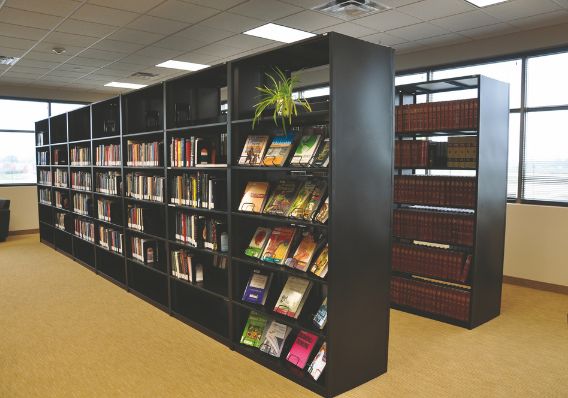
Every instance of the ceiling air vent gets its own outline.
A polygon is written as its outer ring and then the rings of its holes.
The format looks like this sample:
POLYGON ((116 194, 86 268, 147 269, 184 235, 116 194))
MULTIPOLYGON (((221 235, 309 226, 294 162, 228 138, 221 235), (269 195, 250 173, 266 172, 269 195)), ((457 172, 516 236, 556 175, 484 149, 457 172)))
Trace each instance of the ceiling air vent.
POLYGON ((16 57, 8 56, 0 56, 0 65, 7 65, 11 66, 15 64, 20 58, 16 57))
POLYGON ((136 72, 132 74, 131 77, 143 79, 151 79, 158 76, 159 75, 155 73, 143 72, 136 72))
POLYGON ((313 10, 328 14, 340 18, 349 20, 350 19, 360 18, 369 14, 386 10, 390 8, 382 4, 369 0, 334 0, 313 8, 313 10))

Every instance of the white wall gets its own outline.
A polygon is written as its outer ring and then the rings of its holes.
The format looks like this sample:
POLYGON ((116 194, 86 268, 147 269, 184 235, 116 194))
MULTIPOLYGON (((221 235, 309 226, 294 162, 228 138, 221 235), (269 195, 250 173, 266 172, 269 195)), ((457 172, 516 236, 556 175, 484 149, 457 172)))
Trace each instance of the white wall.
POLYGON ((37 202, 36 185, 32 186, 0 187, 0 198, 11 200, 10 207, 11 211, 9 231, 13 231, 39 229, 38 208, 37 202))

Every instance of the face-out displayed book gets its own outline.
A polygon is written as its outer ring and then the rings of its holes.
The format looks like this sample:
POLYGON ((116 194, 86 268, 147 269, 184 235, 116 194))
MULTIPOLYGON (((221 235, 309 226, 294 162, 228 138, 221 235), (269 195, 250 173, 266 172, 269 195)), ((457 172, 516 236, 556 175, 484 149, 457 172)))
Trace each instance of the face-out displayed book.
POLYGON ((303 182, 300 186, 294 199, 290 206, 289 213, 288 211, 289 217, 296 218, 303 218, 304 211, 316 187, 316 180, 308 180, 303 182))
POLYGON ((276 321, 272 320, 269 325, 260 346, 260 350, 266 353, 275 357, 280 357, 286 340, 290 333, 292 328, 276 321))
POLYGON ((321 375, 325 367, 326 363, 327 350, 326 347, 326 342, 324 342, 318 351, 312 362, 308 368, 308 372, 312 377, 313 379, 317 381, 321 375))
POLYGON ((326 244, 315 260, 310 270, 312 273, 321 278, 323 278, 327 275, 328 269, 328 244, 326 244))
POLYGON ((322 139, 322 136, 319 134, 314 134, 310 135, 305 135, 301 137, 297 147, 294 153, 290 162, 290 166, 302 166, 306 167, 309 166, 313 158, 322 139))
POLYGON ((268 135, 249 135, 246 141, 242 152, 238 162, 239 165, 250 166, 260 166, 263 159, 269 139, 268 135))
POLYGON ((273 215, 286 217, 289 213, 291 205, 295 198, 298 186, 298 182, 294 180, 280 180, 273 191, 264 208, 263 213, 273 215))
POLYGON ((291 268, 295 268, 302 271, 307 271, 317 247, 317 243, 312 233, 308 231, 303 233, 302 238, 292 257, 287 259, 284 263, 291 268))
POLYGON ((287 161, 293 145, 295 138, 295 133, 291 132, 283 135, 274 137, 262 161, 262 166, 273 167, 280 167, 284 166, 287 161))
POLYGON ((269 182, 261 182, 249 181, 246 186, 238 209, 240 211, 256 213, 261 213, 263 209, 268 194, 269 186, 269 182))
POLYGON ((329 163, 330 147, 330 139, 326 137, 319 146, 310 164, 313 167, 328 167, 329 163))
POLYGON ((268 241, 272 231, 270 228, 258 227, 255 232, 250 242, 248 247, 245 251, 245 255, 256 258, 260 258, 268 241))
POLYGON ((267 318, 262 314, 253 311, 250 313, 248 318, 239 343, 258 348, 260 347, 267 325, 267 318))
POLYGON ((317 213, 314 219, 316 221, 320 223, 324 224, 327 222, 329 214, 329 195, 325 200, 320 209, 317 213))
POLYGON ((296 233, 296 229, 291 227, 275 227, 272 231, 261 257, 261 260, 282 265, 288 256, 291 245, 296 233))
POLYGON ((327 320, 327 297, 326 297, 318 310, 315 315, 313 319, 313 322, 320 330, 324 328, 326 324, 327 320))
POLYGON ((311 194, 309 200, 305 206, 302 210, 301 218, 308 221, 313 221, 320 207, 325 207, 327 213, 327 204, 322 204, 327 188, 327 182, 324 180, 317 180, 314 189, 311 194))
POLYGON ((289 276, 278 299, 273 310, 277 313, 296 319, 298 318, 310 292, 312 286, 312 282, 303 278, 293 276, 289 276))
POLYGON ((301 369, 304 369, 311 353, 317 341, 317 336, 312 333, 302 330, 298 334, 294 343, 286 357, 287 361, 291 363, 301 369))
POLYGON ((259 270, 253 270, 245 288, 242 299, 244 301, 255 304, 264 305, 267 297, 269 288, 272 280, 273 274, 271 273, 259 270))

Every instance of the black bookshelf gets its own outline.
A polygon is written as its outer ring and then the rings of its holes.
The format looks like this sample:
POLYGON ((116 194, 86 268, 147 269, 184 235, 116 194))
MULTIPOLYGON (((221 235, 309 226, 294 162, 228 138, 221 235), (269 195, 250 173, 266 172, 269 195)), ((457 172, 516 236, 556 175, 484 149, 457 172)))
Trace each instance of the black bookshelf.
MULTIPOLYGON (((98 274, 247 357, 323 396, 335 396, 386 372, 389 316, 390 243, 392 167, 393 98, 392 93, 394 75, 392 50, 335 33, 331 33, 215 66, 98 103, 36 124, 36 134, 54 138, 35 150, 51 149, 54 144, 67 146, 91 145, 91 165, 82 167, 64 166, 69 173, 75 170, 90 171, 93 185, 86 191, 68 188, 68 195, 88 194, 94 209, 87 215, 76 214, 72 209, 57 209, 51 205, 39 205, 41 241, 63 252, 98 274), (329 69, 330 96, 313 102, 313 112, 299 114, 290 128, 300 131, 321 127, 331 142, 331 164, 328 168, 276 167, 242 167, 237 164, 248 134, 277 134, 279 130, 267 116, 252 130, 252 106, 259 100, 255 87, 265 83, 265 74, 277 66, 288 74, 327 65, 329 69), (327 224, 271 216, 242 213, 237 210, 246 181, 289 179, 303 181, 309 178, 326 180, 330 197, 330 215, 327 224), (243 253, 258 226, 292 226, 325 234, 329 247, 329 271, 326 278, 245 257, 243 253), (210 209, 172 203, 170 183, 176 176, 200 172, 226 181, 227 207, 210 209), (292 330, 280 359, 239 343, 250 311, 256 311, 290 326, 292 330), (194 247, 176 239, 176 216, 179 212, 214 218, 225 222, 228 233, 228 251, 194 247), (218 158, 226 167, 176 167, 170 163, 171 139, 196 137, 222 141, 221 136, 226 137, 227 152, 218 158), (308 365, 323 343, 327 344, 327 363, 323 374, 317 381, 284 359, 300 330, 313 332, 319 339, 308 361, 308 365), (271 311, 289 275, 312 281, 313 286, 298 320, 271 311), (164 202, 130 198, 125 192, 125 177, 131 172, 165 177, 164 202), (273 283, 265 306, 252 305, 241 300, 248 277, 254 268, 273 272, 273 283), (128 141, 160 143, 163 151, 160 166, 126 166, 128 141), (172 274, 172 250, 187 250, 203 265, 204 281, 197 283, 179 279, 172 274), (55 212, 66 213, 72 220, 83 219, 95 224, 95 242, 89 242, 55 225, 55 212), (150 265, 132 255, 132 237, 157 241, 158 259, 150 265), (123 240, 123 253, 111 252, 99 244, 96 228, 101 225, 121 231, 123 240), (118 195, 97 192, 96 172, 120 172, 122 187, 118 195), (113 143, 120 146, 121 166, 100 165, 95 162, 96 146, 113 143), (118 200, 122 211, 120 220, 104 221, 97 218, 97 199, 118 200), (156 221, 142 232, 128 225, 129 206, 141 206, 156 221), (323 331, 314 326, 311 320, 325 296, 328 300, 329 321, 323 331), (352 328, 363 323, 355 339, 352 328), (374 308, 362 318, 362 308, 374 308), (84 131, 88 119, 90 126, 88 137, 84 131), (366 178, 356 178, 363 169, 366 178), (61 130, 64 120, 69 130, 61 130)), ((45 169, 53 171, 50 161, 45 169)))
MULTIPOLYGON (((393 270, 393 280, 398 279, 404 283, 417 284, 427 290, 422 292, 431 303, 439 302, 446 292, 455 292, 462 298, 464 293, 468 299, 465 316, 458 317, 447 313, 457 302, 446 303, 445 310, 436 311, 420 308, 423 304, 410 305, 393 299, 392 308, 463 327, 472 329, 500 315, 506 209, 506 195, 509 107, 508 84, 479 75, 474 75, 396 86, 395 91, 398 106, 417 104, 418 96, 428 94, 434 104, 439 99, 446 100, 447 96, 435 96, 444 93, 451 93, 449 98, 476 99, 477 105, 471 128, 444 129, 440 128, 395 132, 395 143, 421 140, 450 141, 455 137, 470 137, 476 148, 475 165, 454 164, 395 168, 396 177, 417 175, 450 177, 445 181, 458 179, 464 176, 475 179, 471 194, 474 201, 468 205, 443 205, 431 203, 426 206, 416 206, 408 202, 394 204, 395 212, 401 209, 426 213, 449 211, 459 215, 466 214, 473 218, 473 238, 470 244, 462 245, 449 241, 433 241, 429 243, 441 244, 448 251, 472 257, 469 269, 460 281, 440 274, 443 264, 442 260, 434 261, 436 268, 422 272, 393 270), (441 296, 435 296, 430 289, 435 289, 441 296)), ((396 236, 394 241, 412 248, 423 247, 424 239, 415 239, 411 236, 396 236)), ((441 119, 430 115, 430 122, 434 119, 434 124, 441 119)), ((413 295, 409 290, 403 290, 401 294, 413 295)))

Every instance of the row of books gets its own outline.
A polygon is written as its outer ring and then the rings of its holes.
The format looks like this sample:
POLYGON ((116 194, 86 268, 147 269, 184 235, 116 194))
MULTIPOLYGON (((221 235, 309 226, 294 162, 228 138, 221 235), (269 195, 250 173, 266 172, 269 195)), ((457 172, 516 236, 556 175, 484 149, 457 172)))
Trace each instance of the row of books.
POLYGON ((475 227, 475 216, 472 214, 468 214, 452 212, 433 212, 404 209, 395 209, 393 213, 393 234, 398 237, 413 240, 442 243, 446 244, 468 246, 473 246, 475 227))
POLYGON ((267 182, 251 181, 247 183, 238 210, 240 211, 256 213, 261 213, 278 216, 295 218, 310 221, 314 220, 321 223, 326 223, 328 215, 328 199, 325 199, 325 194, 327 190, 327 182, 322 179, 309 179, 303 182, 296 180, 280 180, 272 190, 270 196, 269 195, 271 184, 267 182))
POLYGON ((208 138, 191 136, 192 137, 172 137, 170 144, 170 167, 227 167, 227 133, 222 133, 217 136, 208 138))
POLYGON ((328 245, 324 236, 316 236, 310 231, 305 231, 301 232, 299 229, 291 227, 277 227, 273 229, 262 227, 258 227, 244 253, 248 256, 267 262, 280 265, 284 265, 305 272, 309 271, 319 277, 323 278, 327 275, 328 267, 328 245))
POLYGON ((63 188, 67 188, 68 186, 68 174, 67 170, 58 168, 57 168, 53 170, 54 176, 54 186, 63 188))
POLYGON ((87 166, 91 164, 91 156, 89 147, 72 147, 70 150, 70 162, 72 166, 87 166))
POLYGON ((470 292, 464 290, 423 281, 415 278, 409 279, 394 276, 391 280, 391 301, 396 304, 411 307, 418 310, 452 318, 458 320, 466 322, 469 320, 470 292))
POLYGON ((478 144, 476 136, 460 136, 456 137, 448 137, 447 150, 447 167, 454 168, 475 168, 477 164, 477 160, 478 144))
POLYGON ((453 130, 476 130, 478 127, 479 102, 477 98, 473 99, 435 102, 397 106, 395 114, 396 125, 395 130, 397 133, 420 132, 429 132, 453 130))
POLYGON ((101 144, 96 146, 95 151, 95 164, 101 166, 120 166, 121 164, 120 144, 101 144))
POLYGON ((432 247, 423 245, 413 245, 397 243, 393 243, 392 248, 392 269, 396 271, 427 277, 435 278, 460 283, 466 283, 468 279, 470 270, 472 265, 472 255, 457 251, 432 247))
POLYGON ((127 142, 127 166, 134 166, 145 167, 160 166, 162 157, 163 145, 161 142, 137 142, 129 140, 127 142))
POLYGON ((39 170, 38 175, 38 181, 40 184, 47 185, 52 185, 51 171, 49 170, 39 170))
POLYGON ((283 135, 275 136, 270 143, 269 135, 252 135, 248 136, 237 164, 245 166, 256 166, 279 167, 288 165, 298 167, 327 167, 329 163, 330 153, 330 142, 329 138, 324 138, 324 134, 312 134, 299 137, 295 132, 290 132, 283 135))
POLYGON ((66 150, 60 149, 54 149, 52 152, 52 164, 55 165, 66 165, 67 163, 67 154, 66 150))
MULTIPOLYGON (((275 357, 281 357, 283 351, 287 340, 292 331, 291 327, 273 320, 269 320, 264 314, 253 311, 251 311, 246 323, 240 340, 241 344, 257 348, 261 351, 275 357)), ((318 341, 318 336, 305 330, 300 330, 297 334, 295 340, 286 356, 286 360, 301 369, 305 368, 318 341)), ((326 342, 323 342, 320 348, 308 367, 308 373, 314 380, 318 380, 325 368, 327 352, 326 347, 326 342)))
POLYGON ((207 173, 196 172, 198 173, 177 175, 172 177, 171 181, 170 202, 174 204, 201 208, 214 209, 227 209, 227 180, 207 173))
POLYGON ((159 262, 159 252, 157 243, 155 240, 143 238, 138 236, 130 236, 131 257, 136 260, 144 263, 150 265, 155 264, 159 262))
POLYGON ((123 234, 110 228, 103 226, 99 226, 98 230, 99 232, 99 245, 104 248, 110 251, 116 252, 122 254, 123 252, 123 234))
POLYGON ((394 202, 404 204, 413 204, 431 206, 458 207, 474 208, 476 204, 476 177, 448 177, 432 176, 410 175, 395 175, 394 180, 394 202))
POLYGON ((215 218, 201 215, 196 215, 178 211, 175 218, 175 239, 182 242, 198 248, 204 248, 216 251, 224 252, 228 252, 228 239, 227 226, 226 222, 215 218))
POLYGON ((75 218, 74 223, 74 233, 82 239, 86 240, 90 242, 95 243, 95 226, 92 222, 79 218, 75 218))
POLYGON ((155 217, 153 217, 153 209, 150 209, 134 205, 128 205, 127 214, 127 226, 132 229, 141 231, 145 231, 144 226, 150 224, 154 221, 157 221, 155 217), (152 217, 149 217, 151 213, 152 217))
POLYGON ((85 171, 72 171, 71 176, 71 188, 79 190, 84 190, 88 191, 91 190, 92 184, 92 176, 91 172, 85 171))
POLYGON ((425 140, 397 140, 395 143, 395 167, 400 168, 457 168, 474 169, 477 164, 477 137, 473 136, 465 137, 448 137, 448 142, 436 142, 425 140))
POLYGON ((137 173, 126 174, 126 188, 125 193, 126 195, 135 199, 146 200, 164 203, 164 195, 165 177, 146 175, 137 173))
POLYGON ((70 214, 66 213, 62 213, 56 212, 55 215, 55 227, 61 230, 63 230, 71 233, 74 229, 74 225, 72 216, 70 214))
POLYGON ((37 151, 36 158, 37 156, 37 165, 49 165, 49 155, 48 151, 37 151))
POLYGON ((70 209, 70 205, 69 196, 66 192, 62 192, 57 190, 54 191, 55 197, 55 205, 57 208, 61 208, 69 210, 70 209))
POLYGON ((97 172, 95 178, 96 176, 96 191, 104 194, 111 195, 120 195, 121 191, 122 181, 121 177, 121 173, 117 171, 107 171, 105 172, 97 172))
POLYGON ((101 220, 118 224, 122 223, 121 216, 122 212, 121 209, 121 205, 120 201, 116 200, 112 200, 104 198, 97 198, 97 217, 101 220))
MULTIPOLYGON (((171 250, 171 275, 179 279, 194 283, 204 282, 204 266, 198 256, 190 251, 183 249, 171 250)), ((226 270, 228 262, 227 256, 214 255, 207 257, 211 259, 210 263, 212 268, 222 270, 226 270)))
POLYGON ((90 196, 86 194, 78 193, 73 194, 73 208, 74 212, 83 215, 87 215, 91 214, 91 208, 92 202, 90 196))
POLYGON ((39 189, 39 199, 40 203, 48 205, 51 205, 51 191, 52 190, 43 188, 44 189, 39 189))

